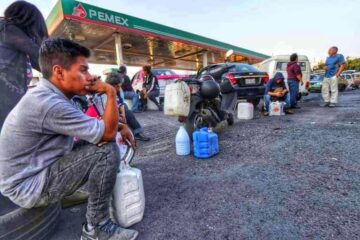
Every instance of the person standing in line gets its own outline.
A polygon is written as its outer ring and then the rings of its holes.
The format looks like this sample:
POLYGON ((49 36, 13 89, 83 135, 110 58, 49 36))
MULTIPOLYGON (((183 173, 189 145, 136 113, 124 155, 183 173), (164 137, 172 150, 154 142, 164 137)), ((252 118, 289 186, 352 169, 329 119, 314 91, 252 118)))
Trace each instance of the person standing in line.
POLYGON ((328 50, 328 56, 325 63, 325 75, 324 79, 322 83, 322 96, 325 103, 321 106, 328 107, 335 107, 338 101, 338 80, 341 74, 345 68, 345 60, 343 55, 338 53, 338 48, 334 46, 328 50))
POLYGON ((299 93, 299 82, 302 86, 303 85, 302 74, 301 69, 298 63, 298 55, 295 53, 290 56, 290 61, 287 66, 288 83, 290 94, 290 108, 297 109, 295 108, 300 108, 297 103, 297 97, 299 93))
POLYGON ((24 95, 32 78, 32 68, 40 71, 38 60, 39 54, 38 54, 41 43, 48 37, 47 27, 43 16, 36 6, 25 1, 16 1, 8 6, 4 13, 4 17, 0 18, 0 98, 1 102, 0 115, 0 131, 7 116, 24 95))

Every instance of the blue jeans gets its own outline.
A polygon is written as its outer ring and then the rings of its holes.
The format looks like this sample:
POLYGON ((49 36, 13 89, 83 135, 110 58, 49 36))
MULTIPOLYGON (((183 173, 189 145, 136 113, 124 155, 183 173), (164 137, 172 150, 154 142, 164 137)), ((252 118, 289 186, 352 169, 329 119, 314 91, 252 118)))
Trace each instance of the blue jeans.
POLYGON ((89 195, 86 214, 86 218, 88 223, 94 226, 103 221, 109 218, 109 205, 116 179, 119 162, 119 148, 115 142, 110 142, 100 146, 88 143, 84 141, 75 144, 71 152, 58 158, 56 162, 47 167, 48 172, 45 184, 40 198, 36 206, 45 206, 59 201, 64 197, 73 193, 86 183, 88 183, 89 195))
POLYGON ((135 135, 142 132, 142 129, 140 124, 137 120, 133 112, 129 110, 129 109, 127 105, 128 104, 124 104, 125 108, 125 113, 127 125, 130 127, 134 135, 135 135))
POLYGON ((159 102, 158 102, 156 98, 159 97, 160 93, 160 91, 158 90, 153 90, 149 92, 148 95, 148 99, 150 99, 159 109, 160 111, 161 107, 161 106, 159 102))
POLYGON ((288 84, 290 93, 290 107, 293 108, 297 106, 297 96, 299 92, 299 82, 295 80, 288 80, 288 84))
POLYGON ((132 106, 131 111, 135 111, 139 110, 139 96, 136 92, 132 91, 124 91, 124 95, 125 99, 129 99, 132 100, 132 106))
MULTIPOLYGON (((269 112, 270 104, 271 100, 271 96, 267 94, 265 95, 264 96, 264 103, 266 111, 269 112)), ((286 102, 285 108, 289 108, 290 106, 290 95, 288 92, 285 96, 285 104, 286 102)))

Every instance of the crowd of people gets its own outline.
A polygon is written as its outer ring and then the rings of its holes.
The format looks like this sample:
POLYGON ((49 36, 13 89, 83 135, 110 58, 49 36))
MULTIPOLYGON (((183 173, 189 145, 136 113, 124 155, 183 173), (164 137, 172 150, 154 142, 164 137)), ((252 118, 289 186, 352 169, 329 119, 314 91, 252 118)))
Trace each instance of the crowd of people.
MULTIPOLYGON (((114 140, 118 132, 136 148, 134 139, 145 141, 151 140, 143 134, 142 128, 134 113, 146 110, 147 100, 152 100, 161 112, 163 106, 156 100, 160 92, 158 80, 151 72, 151 66, 142 67, 145 77, 142 91, 134 91, 125 65, 119 66, 119 73, 109 74, 104 82, 90 74, 88 62, 90 50, 70 40, 57 38, 49 39, 44 19, 37 7, 25 1, 16 1, 6 9, 4 18, 0 19, 0 94, 2 105, 0 112, 0 192, 22 208, 32 208, 49 205, 75 193, 83 184, 88 184, 89 193, 87 206, 86 221, 82 229, 82 239, 135 239, 138 234, 135 230, 123 229, 109 217, 109 204, 115 181, 119 164, 119 150, 114 140), (87 95, 93 98, 93 110, 88 106, 85 114, 70 100, 74 97, 87 95), (39 70, 43 76, 36 88, 26 91, 31 78, 31 68, 39 70), (125 100, 132 100, 131 110, 126 104, 125 100), (75 137, 81 141, 74 142, 75 137)), ((287 102, 285 113, 292 113, 292 109, 299 108, 296 98, 299 91, 299 84, 303 84, 301 70, 297 62, 297 54, 292 54, 287 70, 289 90, 285 87, 284 76, 279 72, 267 83, 264 101, 267 115, 271 101, 278 100, 287 102)), ((337 53, 336 46, 329 49, 329 56, 326 61, 326 77, 323 83, 324 106, 334 107, 338 99, 337 79, 344 68, 344 57, 337 53)))

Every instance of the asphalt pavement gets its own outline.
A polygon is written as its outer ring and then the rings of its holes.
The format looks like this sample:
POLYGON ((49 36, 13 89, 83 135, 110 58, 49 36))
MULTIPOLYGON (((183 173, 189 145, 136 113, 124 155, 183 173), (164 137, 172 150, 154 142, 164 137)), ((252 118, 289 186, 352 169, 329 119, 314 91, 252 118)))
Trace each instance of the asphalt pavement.
MULTIPOLYGON (((143 221, 131 227, 140 232, 138 240, 210 240, 267 239, 360 239, 360 157, 360 90, 341 93, 338 107, 332 109, 320 107, 320 94, 312 94, 300 103, 301 109, 295 111, 295 114, 278 117, 263 117, 258 110, 253 120, 241 121, 237 120, 234 126, 226 128, 219 134, 220 144, 220 154, 208 160, 197 160, 192 156, 180 157, 175 154, 175 137, 179 124, 175 117, 168 117, 156 111, 137 114, 146 134, 153 138, 150 142, 138 144, 134 165, 142 170, 146 197, 146 209, 143 221)), ((80 239, 81 223, 85 222, 85 204, 62 211, 60 222, 51 240, 70 239, 80 239)))

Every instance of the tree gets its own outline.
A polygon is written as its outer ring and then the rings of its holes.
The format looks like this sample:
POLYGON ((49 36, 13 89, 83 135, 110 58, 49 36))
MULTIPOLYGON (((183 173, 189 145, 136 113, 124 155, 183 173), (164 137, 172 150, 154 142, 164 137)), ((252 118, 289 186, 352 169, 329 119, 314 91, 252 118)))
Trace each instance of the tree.
MULTIPOLYGON (((346 57, 346 61, 345 63, 346 65, 345 70, 353 70, 360 71, 360 58, 354 58, 346 57)), ((321 59, 320 62, 316 65, 314 66, 313 70, 323 70, 325 65, 325 64, 321 59)))
POLYGON ((346 60, 346 70, 353 70, 360 71, 360 58, 353 58, 347 57, 346 60))

